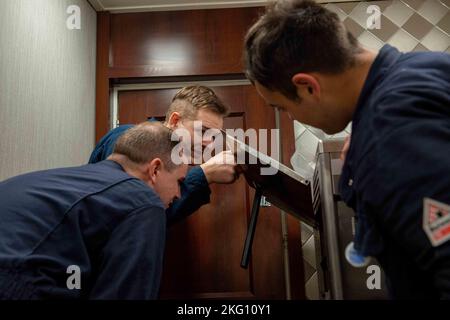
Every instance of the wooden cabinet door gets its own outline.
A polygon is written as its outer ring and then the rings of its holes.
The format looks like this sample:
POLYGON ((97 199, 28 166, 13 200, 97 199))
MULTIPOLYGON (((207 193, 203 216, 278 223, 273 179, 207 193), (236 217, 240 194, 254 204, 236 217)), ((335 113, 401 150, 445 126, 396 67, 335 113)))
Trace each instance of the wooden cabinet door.
MULTIPOLYGON (((237 182, 231 185, 212 185, 211 203, 204 206, 184 220, 170 227, 168 231, 165 260, 161 289, 161 299, 184 298, 200 298, 215 299, 219 298, 242 299, 286 299, 280 211, 274 207, 261 207, 255 236, 249 269, 240 268, 240 263, 254 192, 246 183, 243 176, 237 182)), ((264 102, 258 97, 253 87, 249 85, 212 87, 218 96, 231 108, 231 114, 224 122, 224 128, 241 128, 245 130, 249 128, 274 128, 275 124, 274 112, 271 108, 264 106, 264 102)), ((119 91, 118 116, 121 124, 142 122, 151 117, 162 119, 177 89, 156 89, 158 90, 119 91)), ((303 283, 290 284, 302 287, 303 283)), ((300 273, 304 270, 290 270, 300 273)))

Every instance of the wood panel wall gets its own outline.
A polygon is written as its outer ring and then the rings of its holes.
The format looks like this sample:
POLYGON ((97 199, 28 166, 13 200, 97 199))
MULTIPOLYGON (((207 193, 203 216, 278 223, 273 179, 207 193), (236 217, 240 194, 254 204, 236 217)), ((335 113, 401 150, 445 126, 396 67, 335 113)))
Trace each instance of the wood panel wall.
POLYGON ((259 15, 261 7, 208 10, 197 10, 119 14, 99 13, 98 19, 97 56, 97 101, 96 136, 97 142, 109 129, 109 88, 110 82, 133 78, 137 81, 143 78, 150 78, 202 77, 230 78, 230 75, 242 75, 243 70, 242 59, 243 38, 246 32, 259 15))

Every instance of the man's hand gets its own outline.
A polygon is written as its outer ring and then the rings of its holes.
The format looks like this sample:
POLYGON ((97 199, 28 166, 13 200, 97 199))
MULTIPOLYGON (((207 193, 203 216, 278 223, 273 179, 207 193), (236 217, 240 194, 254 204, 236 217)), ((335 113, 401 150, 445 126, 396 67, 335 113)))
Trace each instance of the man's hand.
POLYGON ((350 135, 346 137, 343 148, 340 155, 340 159, 344 162, 345 162, 346 156, 350 146, 351 136, 352 135, 350 135))
POLYGON ((236 170, 236 163, 234 155, 231 151, 225 151, 220 153, 213 157, 203 164, 202 163, 201 167, 209 184, 215 183, 224 184, 230 184, 234 182, 239 176, 236 170))

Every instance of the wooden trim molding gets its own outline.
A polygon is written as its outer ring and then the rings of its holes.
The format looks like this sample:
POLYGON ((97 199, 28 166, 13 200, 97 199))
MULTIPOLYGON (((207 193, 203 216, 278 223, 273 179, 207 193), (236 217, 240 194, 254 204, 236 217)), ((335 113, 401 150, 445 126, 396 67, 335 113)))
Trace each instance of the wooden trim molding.
POLYGON ((110 90, 109 77, 110 55, 110 13, 106 12, 99 12, 97 19, 97 55, 96 78, 96 143, 100 140, 102 136, 106 134, 110 127, 110 90))
MULTIPOLYGON (((108 11, 114 14, 122 13, 141 12, 164 11, 174 11, 189 10, 210 9, 234 8, 245 7, 253 7, 264 6, 269 2, 266 0, 252 0, 240 1, 234 0, 198 2, 194 1, 186 2, 159 4, 152 4, 151 0, 146 5, 134 6, 121 5, 111 6, 105 5, 103 0, 88 0, 97 11, 108 11)), ((319 3, 355 2, 363 2, 356 0, 315 0, 319 3)))

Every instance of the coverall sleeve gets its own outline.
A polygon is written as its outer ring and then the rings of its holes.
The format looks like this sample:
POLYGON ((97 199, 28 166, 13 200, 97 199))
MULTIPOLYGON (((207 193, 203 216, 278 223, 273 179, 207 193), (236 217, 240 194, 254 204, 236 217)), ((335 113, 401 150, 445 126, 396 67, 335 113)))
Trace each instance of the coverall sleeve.
POLYGON ((211 192, 209 185, 202 169, 199 165, 190 170, 187 175, 181 186, 181 198, 175 201, 166 211, 169 224, 172 224, 189 215, 198 210, 201 206, 210 202, 210 196, 211 192))
POLYGON ((109 240, 102 251, 99 271, 90 294, 90 299, 137 300, 155 299, 158 297, 164 252, 166 231, 166 218, 163 208, 151 206, 138 209, 132 212, 117 226, 113 229, 109 240))
MULTIPOLYGON (((406 121, 403 125, 381 135, 377 144, 378 151, 375 166, 377 180, 367 202, 376 206, 370 210, 376 213, 380 227, 387 236, 386 246, 395 247, 399 255, 404 254, 408 261, 394 261, 391 267, 399 269, 398 264, 405 263, 404 270, 420 270, 420 274, 424 275, 424 279, 415 279, 411 281, 422 281, 436 290, 441 298, 450 299, 450 239, 439 245, 433 246, 424 229, 424 199, 428 198, 450 205, 450 118, 443 114, 439 117, 431 116, 424 114, 419 121, 406 121)), ((406 103, 403 110, 409 110, 406 103)), ((391 256, 395 258, 395 251, 391 256)))
POLYGON ((88 163, 92 164, 106 160, 109 156, 113 153, 116 142, 120 137, 123 134, 129 129, 133 127, 133 125, 122 125, 110 131, 104 136, 102 138, 97 144, 91 154, 88 163))

